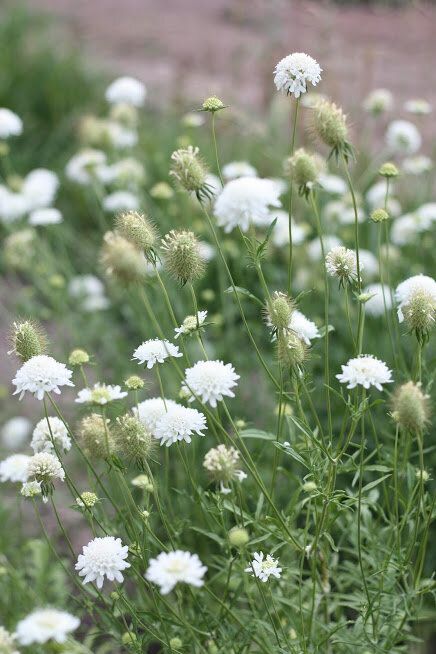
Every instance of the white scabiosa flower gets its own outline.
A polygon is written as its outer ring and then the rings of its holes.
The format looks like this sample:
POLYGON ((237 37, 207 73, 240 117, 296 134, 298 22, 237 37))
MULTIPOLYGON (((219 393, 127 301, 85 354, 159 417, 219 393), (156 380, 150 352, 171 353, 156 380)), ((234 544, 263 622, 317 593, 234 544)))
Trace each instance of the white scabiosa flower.
POLYGON ((404 173, 418 176, 428 172, 432 169, 434 165, 432 160, 430 157, 423 155, 415 155, 417 156, 409 157, 405 158, 402 163, 402 169, 404 173))
POLYGON ((320 338, 320 333, 315 323, 307 318, 303 313, 298 310, 294 309, 291 315, 291 319, 288 328, 292 331, 302 340, 308 345, 310 345, 312 340, 316 338, 320 338))
POLYGON ((365 278, 369 281, 375 278, 379 275, 379 264, 376 256, 369 250, 363 249, 359 249, 359 257, 361 272, 363 269, 365 278))
POLYGON ((14 483, 17 482, 26 482, 28 477, 28 464, 31 458, 29 456, 21 454, 14 454, 0 462, 0 481, 5 482, 9 481, 14 483))
POLYGON ((393 153, 401 155, 410 155, 416 153, 419 149, 421 147, 422 139, 420 132, 414 124, 408 121, 402 120, 395 120, 388 125, 385 137, 387 146, 393 153))
POLYGON ((16 648, 16 635, 11 633, 7 631, 4 627, 0 626, 0 650, 1 654, 20 654, 16 648))
POLYGON ((293 94, 295 98, 299 98, 301 94, 307 93, 307 82, 315 86, 320 82, 322 70, 316 60, 304 53, 295 52, 289 55, 278 62, 274 71, 274 82, 277 90, 285 92, 289 95, 293 94))
POLYGON ((128 76, 123 76, 114 80, 107 88, 105 94, 106 101, 112 104, 126 104, 136 107, 140 107, 144 105, 146 96, 146 87, 142 82, 135 78, 128 76))
POLYGON ((66 177, 73 182, 83 185, 91 184, 96 177, 98 168, 106 164, 106 155, 103 151, 89 148, 81 151, 71 157, 66 166, 65 171, 66 177))
POLYGON ((207 311, 198 311, 197 316, 193 315, 187 316, 184 320, 180 327, 175 328, 175 336, 176 340, 180 335, 186 334, 190 334, 198 330, 204 323, 206 319, 207 315, 207 311))
POLYGON ((282 568, 279 565, 278 559, 274 559, 269 553, 265 558, 264 552, 254 552, 253 559, 250 564, 245 570, 245 572, 249 572, 253 577, 257 577, 261 582, 268 582, 270 575, 278 579, 281 577, 282 568))
POLYGON ((65 364, 57 362, 54 358, 46 355, 37 355, 25 362, 17 372, 15 378, 11 381, 16 387, 14 395, 20 393, 20 401, 27 390, 31 393, 39 400, 42 400, 46 392, 60 394, 60 386, 75 386, 71 380, 72 371, 66 368, 65 364))
POLYGON ((46 169, 40 168, 32 171, 25 177, 20 191, 27 201, 29 210, 34 210, 49 207, 54 201, 59 185, 59 178, 55 173, 46 169))
POLYGON ((0 186, 0 218, 4 224, 8 224, 16 221, 22 217, 28 212, 29 208, 27 199, 20 193, 11 192, 6 186, 0 186))
POLYGON ((160 445, 165 445, 168 447, 174 443, 180 441, 191 442, 191 436, 194 434, 204 436, 203 432, 207 427, 205 415, 195 409, 185 407, 175 403, 166 409, 169 409, 157 420, 153 434, 156 439, 160 440, 160 445))
POLYGON ((26 441, 32 430, 32 423, 28 418, 21 416, 16 416, 5 422, 0 431, 2 445, 8 449, 16 450, 20 448, 26 441))
POLYGON ((174 407, 178 406, 176 402, 170 399, 165 399, 165 401, 160 397, 156 397, 154 398, 150 398, 139 403, 133 410, 135 414, 153 436, 156 437, 155 431, 158 420, 166 413, 174 407))
POLYGON ((348 389, 352 389, 359 385, 368 390, 372 385, 380 391, 383 390, 382 384, 393 383, 392 372, 384 362, 371 355, 364 354, 349 360, 346 365, 342 365, 342 373, 335 376, 341 383, 346 384, 348 389))
POLYGON ((65 472, 58 457, 48 452, 39 452, 29 459, 27 469, 27 475, 28 479, 34 479, 45 484, 53 483, 54 480, 58 479, 63 482, 65 478, 65 472))
POLYGON ((42 494, 42 486, 41 482, 35 481, 28 482, 24 482, 20 492, 22 496, 28 498, 32 498, 42 494))
POLYGON ((122 571, 130 567, 130 565, 126 560, 128 555, 128 546, 123 546, 121 539, 110 536, 95 538, 82 548, 83 553, 79 554, 75 569, 79 571, 79 575, 84 577, 83 584, 95 581, 98 588, 102 588, 105 576, 110 581, 124 582, 122 571))
POLYGON ((79 275, 72 278, 68 285, 68 293, 70 297, 76 300, 80 308, 86 312, 93 312, 107 309, 110 303, 105 294, 105 289, 104 285, 100 279, 93 275, 88 274, 86 275, 79 275))
POLYGON ((225 180, 228 181, 238 178, 243 177, 257 177, 257 171, 252 165, 245 161, 235 161, 227 164, 222 167, 222 174, 225 180))
POLYGON ((420 274, 411 277, 405 280, 398 285, 395 291, 395 299, 398 305, 399 309, 410 301, 411 297, 417 292, 421 292, 421 291, 429 293, 436 302, 436 282, 431 276, 420 274))
POLYGON ((106 196, 103 200, 103 207, 106 212, 115 213, 122 211, 131 211, 138 210, 140 207, 139 199, 133 192, 120 190, 121 191, 116 191, 106 196))
POLYGON ((245 472, 239 468, 239 452, 233 447, 228 447, 223 444, 221 444, 216 447, 209 450, 206 454, 203 461, 203 467, 209 472, 213 479, 220 483, 220 493, 227 494, 232 491, 228 486, 229 482, 236 480, 242 482, 247 476, 245 472))
POLYGON ((364 109, 375 116, 377 116, 392 110, 394 103, 393 95, 389 90, 382 88, 378 89, 375 89, 368 94, 363 103, 364 109))
POLYGON ((416 98, 406 101, 404 104, 404 110, 409 113, 416 115, 427 115, 431 113, 433 109, 432 105, 424 99, 416 98))
POLYGON ((197 554, 191 554, 190 552, 179 550, 168 552, 162 552, 155 558, 150 559, 148 568, 144 576, 149 581, 159 586, 161 594, 165 595, 172 591, 177 583, 185 583, 195 587, 200 587, 204 585, 203 578, 208 568, 203 565, 197 554))
POLYGON ((392 309, 392 304, 391 291, 388 285, 378 283, 367 286, 363 291, 363 293, 373 296, 365 303, 365 310, 367 314, 373 317, 379 317, 385 314, 385 305, 388 312, 392 309))
POLYGON ((62 222, 63 218, 62 213, 58 209, 54 208, 47 207, 47 208, 36 209, 30 213, 28 221, 30 225, 35 226, 41 226, 58 224, 62 222))
MULTIPOLYGON (((343 246, 338 246, 329 251, 325 260, 326 269, 329 275, 339 279, 340 284, 351 283, 357 280, 357 261, 356 252, 343 246)), ((361 265, 359 269, 363 269, 361 265)))
MULTIPOLYGON (((322 260, 322 252, 321 243, 319 238, 315 238, 307 244, 307 253, 309 258, 312 262, 316 262, 322 260)), ((340 239, 333 235, 327 235, 329 234, 323 236, 324 251, 328 252, 342 245, 342 243, 340 239)))
MULTIPOLYGON (((275 219, 277 220, 272 233, 272 242, 278 248, 283 247, 289 244, 289 220, 288 213, 282 210, 271 210, 271 222, 275 219)), ((294 246, 300 245, 305 241, 308 231, 308 226, 305 224, 301 224, 295 223, 293 219, 291 222, 291 227, 292 241, 294 246)))
POLYGON ((162 363, 169 357, 179 357, 183 356, 178 347, 166 340, 155 339, 151 339, 143 342, 133 353, 133 359, 137 359, 140 364, 147 364, 147 368, 150 369, 157 363, 162 363))
POLYGON ((271 180, 252 177, 241 177, 227 183, 215 201, 214 211, 218 225, 222 227, 227 234, 237 227, 246 232, 251 224, 262 227, 270 224, 274 219, 271 214, 271 207, 280 208, 279 191, 276 184, 271 180))
POLYGON ((219 360, 214 361, 199 361, 192 367, 185 370, 185 377, 182 389, 189 397, 189 401, 193 401, 197 397, 204 403, 216 408, 218 401, 222 401, 224 396, 230 397, 234 397, 234 393, 232 389, 237 385, 237 381, 240 377, 236 373, 233 366, 230 363, 226 364, 219 360))
POLYGON ((80 624, 80 620, 69 613, 52 608, 42 608, 34 611, 17 623, 16 631, 16 637, 19 643, 24 646, 28 646, 34 644, 43 644, 50 641, 53 641, 60 644, 65 643, 70 633, 76 630, 80 624))
POLYGON ((320 173, 318 177, 318 182, 322 189, 327 193, 333 195, 340 196, 344 195, 347 191, 347 185, 344 179, 336 175, 320 173))
POLYGON ((52 416, 48 418, 49 425, 46 418, 40 420, 35 427, 31 442, 31 446, 35 454, 39 452, 53 452, 54 448, 54 445, 65 452, 70 450, 71 446, 71 440, 68 434, 68 431, 64 423, 57 417, 52 416))
POLYGON ((21 118, 16 114, 7 108, 0 108, 0 139, 5 140, 12 136, 17 136, 21 135, 23 128, 23 124, 21 118))
POLYGON ((121 399, 127 396, 127 392, 122 391, 120 385, 109 385, 97 383, 91 388, 86 388, 79 391, 78 396, 75 401, 78 403, 95 404, 103 406, 109 403, 109 402, 121 399))

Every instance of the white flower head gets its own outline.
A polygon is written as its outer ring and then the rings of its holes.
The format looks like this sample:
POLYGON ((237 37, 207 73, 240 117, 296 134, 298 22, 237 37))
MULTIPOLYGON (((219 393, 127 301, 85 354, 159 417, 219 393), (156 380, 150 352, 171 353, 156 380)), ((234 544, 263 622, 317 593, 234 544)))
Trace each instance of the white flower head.
POLYGON ((392 307, 391 291, 388 285, 377 283, 367 286, 363 291, 363 293, 373 296, 365 303, 365 310, 367 314, 373 317, 379 317, 385 314, 385 305, 388 312, 392 307))
POLYGON ((145 341, 134 351, 133 358, 138 360, 139 364, 147 364, 147 368, 150 369, 157 363, 162 363, 169 357, 179 357, 183 356, 178 347, 166 340, 161 340, 156 338, 145 341))
POLYGON ((46 355, 37 355, 25 362, 17 372, 15 378, 11 381, 16 387, 14 394, 20 393, 20 400, 26 391, 32 393, 38 400, 42 400, 46 392, 60 394, 60 386, 75 386, 71 380, 72 371, 66 368, 65 364, 57 362, 54 358, 46 355))
POLYGON ((27 616, 17 624, 16 631, 16 637, 19 643, 24 646, 35 644, 43 644, 49 641, 53 641, 57 643, 65 643, 69 634, 77 629, 80 624, 80 620, 69 613, 52 608, 42 608, 34 611, 27 616))
POLYGON ((428 172, 433 168, 434 164, 431 158, 427 156, 423 155, 415 155, 417 156, 408 157, 403 160, 402 165, 402 169, 404 173, 418 176, 428 172))
POLYGON ((220 492, 227 495, 232 490, 226 485, 230 482, 236 480, 242 482, 247 476, 245 472, 239 468, 239 452, 233 447, 228 447, 223 444, 221 444, 216 447, 209 450, 206 454, 203 461, 203 466, 211 475, 215 480, 220 482, 220 492))
POLYGON ((0 139, 5 140, 12 136, 17 136, 21 135, 23 128, 23 124, 21 118, 16 114, 7 108, 0 108, 0 139))
POLYGON ((29 482, 24 482, 20 492, 22 496, 28 498, 32 498, 41 494, 42 494, 42 486, 41 482, 35 481, 31 481, 29 482))
POLYGON ((185 407, 175 403, 168 408, 157 421, 153 433, 155 438, 160 440, 160 444, 168 447, 174 443, 180 441, 191 442, 191 437, 194 433, 204 437, 203 430, 207 428, 206 419, 204 414, 195 409, 185 407))
POLYGON ((45 208, 36 209, 30 213, 28 221, 30 225, 35 226, 41 226, 58 224, 62 222, 63 218, 62 213, 58 209, 49 207, 45 208))
POLYGON ((27 467, 27 479, 34 479, 43 483, 51 483, 57 479, 64 481, 65 477, 65 472, 58 457, 48 452, 38 452, 29 459, 27 467))
POLYGON ((105 94, 106 101, 112 104, 126 104, 136 107, 140 107, 144 105, 146 96, 146 88, 144 84, 135 78, 128 76, 123 76, 114 80, 107 88, 105 94))
POLYGON ((227 234, 237 227, 246 233, 251 223, 261 228, 268 225, 275 219, 271 214, 271 207, 281 208, 278 185, 272 180, 253 177, 242 177, 228 182, 216 199, 214 210, 218 225, 224 228, 227 234))
POLYGON ((379 276, 379 264, 376 256, 369 250, 359 248, 359 260, 360 264, 361 272, 364 271, 364 277, 369 281, 379 276))
POLYGON ((0 482, 19 482, 23 483, 27 481, 28 475, 28 464, 31 458, 29 456, 21 454, 15 454, 8 457, 4 460, 0 462, 0 482))
POLYGON ((398 307, 398 314, 399 322, 403 322, 404 318, 403 313, 403 309, 410 301, 413 296, 417 293, 423 292, 428 293, 431 298, 436 302, 436 280, 426 275, 420 274, 411 277, 405 280, 398 285, 395 291, 395 297, 398 307))
POLYGON ((176 402, 170 399, 165 399, 165 402, 160 396, 155 398, 150 398, 139 403, 133 410, 135 414, 153 436, 156 437, 155 431, 158 420, 172 408, 178 406, 176 402))
POLYGON ((245 161, 235 161, 227 164, 223 166, 222 170, 222 174, 225 180, 228 181, 238 178, 243 177, 257 177, 257 171, 252 165, 245 161))
POLYGON ((365 110, 376 116, 389 111, 392 110, 394 103, 393 95, 389 90, 381 88, 371 91, 365 99, 363 105, 365 110))
MULTIPOLYGON (((340 281, 340 283, 349 283, 357 279, 357 259, 356 252, 343 246, 338 246, 330 250, 326 256, 325 263, 326 269, 329 275, 333 277, 337 277, 340 281)), ((360 269, 362 270, 363 266, 361 264, 360 269)))
POLYGON ((121 584, 124 580, 122 571, 131 566, 125 559, 128 557, 128 546, 123 546, 121 539, 109 536, 95 538, 82 548, 83 553, 79 554, 75 569, 79 571, 79 575, 84 577, 83 584, 95 581, 98 588, 102 588, 105 576, 110 582, 115 580, 121 584))
POLYGON ((321 173, 318 177, 318 182, 322 189, 327 193, 338 196, 343 196, 347 191, 347 185, 344 179, 336 175, 321 173))
POLYGON ((26 176, 22 184, 21 193, 26 200, 30 211, 50 207, 54 200, 59 186, 59 178, 54 172, 43 168, 39 168, 32 171, 26 176))
POLYGON ((203 578, 208 568, 202 564, 197 554, 192 554, 188 552, 180 550, 176 550, 171 552, 162 552, 155 558, 150 559, 148 568, 144 576, 149 581, 156 584, 160 587, 160 591, 163 595, 167 594, 173 590, 177 583, 185 583, 195 587, 200 587, 204 585, 203 578))
POLYGON ((347 389, 354 389, 358 384, 368 390, 372 385, 380 391, 383 390, 382 384, 393 383, 392 372, 384 362, 371 355, 364 354, 349 360, 346 365, 342 365, 342 373, 336 375, 337 379, 342 383, 347 384, 347 389))
POLYGON ((123 211, 134 211, 140 208, 139 198, 133 193, 129 191, 119 190, 107 195, 103 200, 103 206, 104 210, 110 213, 115 213, 123 211))
MULTIPOLYGON (((272 233, 272 242, 278 248, 283 247, 289 244, 289 218, 288 213, 282 210, 271 210, 271 222, 277 220, 272 233)), ((301 244, 305 241, 308 231, 308 226, 304 224, 295 223, 293 219, 291 222, 291 232, 293 245, 297 246, 301 244)))
POLYGON ((68 434, 68 431, 64 423, 57 417, 48 417, 48 424, 46 417, 40 420, 34 428, 31 442, 31 446, 35 454, 39 452, 49 452, 53 453, 54 446, 66 452, 70 450, 71 446, 71 440, 68 434))
POLYGON ((291 319, 288 328, 295 333, 302 340, 308 345, 310 345, 312 340, 316 338, 320 338, 320 333, 315 323, 306 317, 303 313, 296 309, 294 309, 291 315, 291 319))
POLYGON ((274 71, 274 80, 277 90, 282 91, 297 98, 302 94, 307 93, 307 84, 308 82, 315 86, 320 82, 322 70, 316 60, 304 53, 295 52, 289 55, 278 62, 274 71))
POLYGON ((100 383, 96 383, 92 388, 86 388, 79 391, 78 396, 75 401, 78 403, 95 404, 103 406, 112 401, 118 400, 125 397, 129 394, 121 390, 120 385, 108 385, 100 383))
POLYGON ((103 151, 89 148, 81 151, 71 157, 66 166, 65 171, 67 178, 76 183, 83 185, 91 184, 97 176, 97 168, 106 164, 106 155, 103 151))
POLYGON ((7 631, 4 627, 0 626, 0 650, 1 654, 21 654, 15 649, 16 641, 16 635, 11 633, 7 631))
POLYGON ((422 141, 421 135, 416 126, 411 122, 403 120, 396 120, 391 122, 386 131, 386 141, 387 145, 392 152, 401 155, 410 155, 415 153, 420 149, 422 141))
POLYGON ((198 330, 204 323, 206 319, 207 315, 207 311, 198 311, 197 316, 193 315, 190 315, 186 317, 180 327, 175 328, 175 336, 176 340, 180 335, 186 334, 190 334, 198 330))
POLYGON ((192 401, 197 397, 204 403, 216 408, 218 401, 222 401, 224 396, 230 397, 234 397, 234 393, 232 389, 237 385, 237 381, 240 377, 236 373, 234 368, 230 363, 226 364, 219 360, 213 361, 199 361, 192 367, 185 370, 185 378, 182 390, 190 397, 188 401, 192 401))
POLYGON ((16 221, 25 215, 29 209, 28 201, 22 194, 13 192, 5 186, 0 186, 0 218, 4 223, 8 224, 16 221))
POLYGON ((432 105, 428 101, 424 99, 419 98, 415 98, 409 100, 404 103, 404 110, 409 113, 416 115, 427 115, 431 113, 433 109, 432 105))
POLYGON ((28 418, 21 416, 16 416, 5 422, 0 431, 1 437, 2 445, 8 449, 16 450, 24 444, 32 431, 32 423, 28 418))
POLYGON ((278 559, 274 559, 269 553, 265 558, 264 552, 255 552, 251 563, 245 570, 245 572, 249 572, 253 576, 257 577, 261 582, 267 582, 270 576, 277 578, 277 579, 281 577, 282 568, 279 565, 278 559))

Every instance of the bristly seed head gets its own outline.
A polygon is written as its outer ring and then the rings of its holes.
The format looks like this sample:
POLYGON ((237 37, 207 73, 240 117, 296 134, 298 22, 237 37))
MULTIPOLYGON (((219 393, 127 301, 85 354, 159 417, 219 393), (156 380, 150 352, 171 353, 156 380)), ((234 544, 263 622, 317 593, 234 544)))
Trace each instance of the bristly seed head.
POLYGON ((182 148, 174 152, 171 156, 172 161, 170 175, 175 178, 180 186, 187 191, 195 194, 200 201, 211 196, 211 191, 207 183, 207 176, 208 172, 206 167, 199 155, 199 148, 190 145, 186 148, 182 148))
POLYGON ((137 417, 127 412, 124 416, 117 418, 115 427, 113 431, 116 450, 124 456, 133 460, 141 467, 144 461, 149 458, 153 447, 153 439, 151 434, 137 417))
POLYGON ((92 459, 106 459, 115 451, 114 442, 110 426, 109 420, 104 418, 101 414, 93 413, 82 419, 79 425, 78 432, 85 451, 92 459))
POLYGON ((314 108, 314 129, 319 138, 328 146, 332 149, 332 152, 337 158, 342 152, 346 159, 353 153, 350 145, 347 141, 348 135, 348 130, 346 117, 342 110, 333 103, 327 100, 321 100, 314 108))
POLYGON ((284 330, 288 329, 291 319, 292 313, 295 307, 293 301, 285 294, 279 291, 273 292, 273 294, 267 304, 266 311, 266 320, 274 329, 274 331, 284 330))
POLYGON ((410 381, 396 389, 392 399, 392 416, 395 421, 401 428, 413 434, 423 432, 428 422, 430 414, 429 400, 429 396, 422 391, 421 384, 410 381))
POLYGON ((135 211, 130 211, 118 215, 115 220, 115 226, 117 233, 129 241, 145 254, 146 258, 153 262, 156 260, 155 250, 158 238, 158 234, 154 225, 148 217, 135 211))
POLYGON ((101 262, 107 274, 114 277, 124 284, 136 282, 143 282, 147 275, 147 270, 146 259, 143 253, 131 242, 116 232, 108 231, 105 235, 100 257, 101 262))
POLYGON ((12 351, 20 358, 23 363, 34 357, 43 354, 47 352, 48 339, 40 325, 36 322, 32 320, 26 320, 14 323, 12 328, 11 339, 13 347, 12 351))
POLYGON ((169 274, 181 282, 182 286, 199 278, 204 274, 205 268, 205 263, 200 252, 200 244, 193 232, 185 230, 171 230, 162 240, 162 246, 164 257, 165 266, 169 274))

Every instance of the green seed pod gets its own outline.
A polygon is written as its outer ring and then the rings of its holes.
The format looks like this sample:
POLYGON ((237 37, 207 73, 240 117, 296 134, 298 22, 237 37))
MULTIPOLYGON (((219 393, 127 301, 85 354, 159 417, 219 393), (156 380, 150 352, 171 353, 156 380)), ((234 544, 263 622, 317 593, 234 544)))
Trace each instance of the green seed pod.
POLYGON ((74 349, 70 354, 68 360, 69 364, 73 366, 81 366, 89 362, 90 358, 88 354, 85 350, 81 349, 74 349))
POLYGON ((338 107, 333 103, 327 100, 322 100, 314 107, 314 128, 316 133, 325 144, 336 151, 343 149, 346 144, 348 133, 347 121, 342 109, 338 107))
POLYGON ((140 377, 136 375, 131 375, 125 382, 125 386, 130 390, 139 390, 143 388, 145 384, 145 383, 140 377))
POLYGON ((395 421, 401 428, 412 433, 421 433, 424 431, 429 419, 430 414, 429 405, 429 396, 423 393, 420 385, 410 381, 396 389, 392 399, 392 415, 395 421))
POLYGON ((40 325, 37 322, 30 320, 18 322, 13 324, 11 338, 13 346, 13 351, 24 363, 33 357, 43 354, 47 351, 48 340, 40 325))
POLYGON ((119 234, 115 232, 107 232, 105 235, 100 257, 101 262, 107 274, 117 279, 123 284, 127 284, 135 282, 143 282, 147 275, 147 264, 145 256, 135 245, 119 234))
POLYGON ((249 535, 248 531, 244 528, 238 527, 233 527, 228 534, 229 541, 232 546, 236 548, 241 548, 248 544, 249 540, 249 535))
POLYGON ((306 359, 308 353, 308 349, 305 343, 292 331, 285 331, 278 335, 277 344, 277 352, 279 360, 283 366, 291 368, 300 368, 306 359))
POLYGON ((92 459, 107 459, 115 450, 114 442, 108 418, 106 421, 106 428, 103 416, 97 413, 93 413, 82 419, 79 425, 78 431, 85 453, 92 459))
POLYGON ((267 305, 266 314, 266 319, 268 324, 271 324, 274 330, 280 330, 287 329, 290 323, 293 310, 294 310, 294 302, 285 294, 276 290, 267 305))
POLYGON ((371 220, 376 223, 384 222, 385 221, 389 219, 389 215, 383 208, 379 208, 374 210, 371 214, 371 220))
POLYGON ((199 242, 193 232, 184 230, 171 230, 162 240, 162 246, 164 253, 164 261, 168 273, 184 285, 201 277, 205 270, 205 264, 200 252, 199 242))
POLYGON ((116 449, 124 456, 132 459, 139 463, 149 459, 153 446, 153 439, 151 434, 137 417, 128 413, 121 417, 117 418, 115 429, 113 430, 114 440, 116 445, 116 449))
POLYGON ((154 262, 156 258, 155 251, 158 236, 156 228, 148 217, 135 211, 129 211, 116 216, 115 223, 116 232, 126 239, 140 250, 143 250, 147 258, 154 262))
POLYGON ((285 163, 285 171, 291 178, 293 182, 297 185, 300 190, 310 187, 315 183, 318 178, 319 174, 323 172, 325 165, 324 160, 318 155, 309 154, 304 148, 300 148, 295 152, 293 156, 287 159, 285 163))
POLYGON ((379 169, 379 174, 384 177, 389 178, 396 177, 399 175, 399 171, 397 167, 394 163, 390 162, 385 162, 379 169))
POLYGON ((171 156, 172 163, 171 168, 170 175, 175 178, 180 186, 187 191, 195 193, 199 199, 209 195, 206 179, 208 171, 203 161, 199 156, 199 149, 190 145, 186 148, 182 148, 174 152, 171 156))

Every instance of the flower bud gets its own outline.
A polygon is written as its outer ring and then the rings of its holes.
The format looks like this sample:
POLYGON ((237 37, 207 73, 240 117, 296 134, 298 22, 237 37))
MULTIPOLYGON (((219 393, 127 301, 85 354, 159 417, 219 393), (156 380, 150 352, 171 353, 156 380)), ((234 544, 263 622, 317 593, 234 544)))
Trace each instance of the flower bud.
POLYGON ((181 282, 182 286, 199 278, 203 275, 205 268, 205 264, 200 252, 199 242, 193 232, 185 230, 171 230, 162 240, 162 247, 164 251, 164 258, 166 267, 169 274, 181 282))
POLYGON ((145 280, 147 273, 146 259, 144 255, 135 245, 119 234, 115 232, 106 232, 100 258, 107 274, 116 278, 123 283, 141 282, 145 280))
POLYGON ((102 415, 96 413, 92 413, 81 420, 78 431, 84 449, 86 454, 93 458, 100 459, 98 458, 107 459, 115 450, 114 443, 108 419, 104 419, 102 415))
POLYGON ((171 168, 170 175, 174 177, 182 188, 189 192, 195 193, 199 199, 210 196, 210 191, 207 184, 207 169, 203 162, 199 156, 199 149, 190 145, 186 148, 182 148, 174 152, 171 156, 172 163, 171 168))
POLYGON ((76 504, 81 508, 87 508, 87 509, 91 508, 98 502, 98 498, 96 494, 88 491, 84 491, 81 496, 76 498, 76 504))
POLYGON ((384 222, 385 221, 389 219, 389 215, 383 208, 379 208, 374 210, 371 214, 371 220, 376 223, 384 222))
POLYGON ((128 631, 123 633, 121 638, 122 644, 128 646, 132 646, 136 644, 137 638, 136 634, 133 632, 128 631))
POLYGON ((13 346, 13 351, 24 363, 33 357, 43 354, 47 351, 47 345, 48 341, 46 336, 39 324, 30 320, 14 323, 13 326, 11 338, 13 346))
POLYGON ((292 181, 296 184, 300 191, 300 193, 303 193, 305 189, 310 189, 317 180, 319 175, 323 170, 324 166, 324 162, 322 158, 316 155, 309 154, 304 148, 301 148, 296 151, 292 157, 288 158, 285 164, 285 172, 288 173, 292 181))
POLYGON ((348 135, 348 131, 346 117, 341 109, 331 102, 327 100, 322 100, 314 107, 314 125, 315 131, 322 141, 329 147, 338 152, 345 147, 348 135))
POLYGON ((317 486, 315 482, 311 481, 308 481, 303 484, 303 490, 306 492, 310 493, 314 492, 317 488, 317 486))
POLYGON ((399 175, 399 171, 397 167, 394 163, 390 162, 385 162, 379 169, 379 174, 384 177, 389 178, 396 177, 399 175))
POLYGON ((244 528, 238 527, 233 527, 228 534, 229 541, 232 546, 237 548, 241 548, 248 544, 249 540, 249 535, 248 531, 244 528))
POLYGON ((202 109, 205 111, 208 111, 213 113, 225 108, 224 104, 219 98, 215 96, 211 96, 204 101, 202 105, 202 109))
POLYGON ((126 239, 140 250, 144 251, 146 257, 153 262, 156 259, 155 250, 157 239, 157 230, 148 217, 135 211, 129 211, 116 216, 115 223, 116 232, 126 239))
POLYGON ((273 293, 273 294, 267 306, 267 323, 271 324, 275 331, 280 330, 287 329, 290 323, 292 314, 294 307, 293 301, 284 293, 277 291, 273 293))
POLYGON ((90 358, 88 354, 85 350, 81 349, 74 349, 70 354, 68 360, 69 364, 73 366, 81 366, 89 362, 90 358))
POLYGON ((422 433, 427 425, 429 418, 429 396, 423 393, 420 385, 410 381, 396 389, 392 401, 392 416, 399 426, 403 429, 412 433, 422 433))
POLYGON ((137 417, 128 413, 121 417, 117 418, 116 425, 113 433, 117 451, 126 457, 134 460, 139 464, 149 458, 153 444, 153 440, 151 434, 137 417))
POLYGON ((145 383, 140 377, 136 375, 131 375, 125 382, 125 386, 130 390, 139 390, 143 388, 145 384, 145 383))
POLYGON ((181 648, 183 645, 183 643, 181 639, 177 637, 172 637, 169 642, 170 648, 177 650, 181 648))

